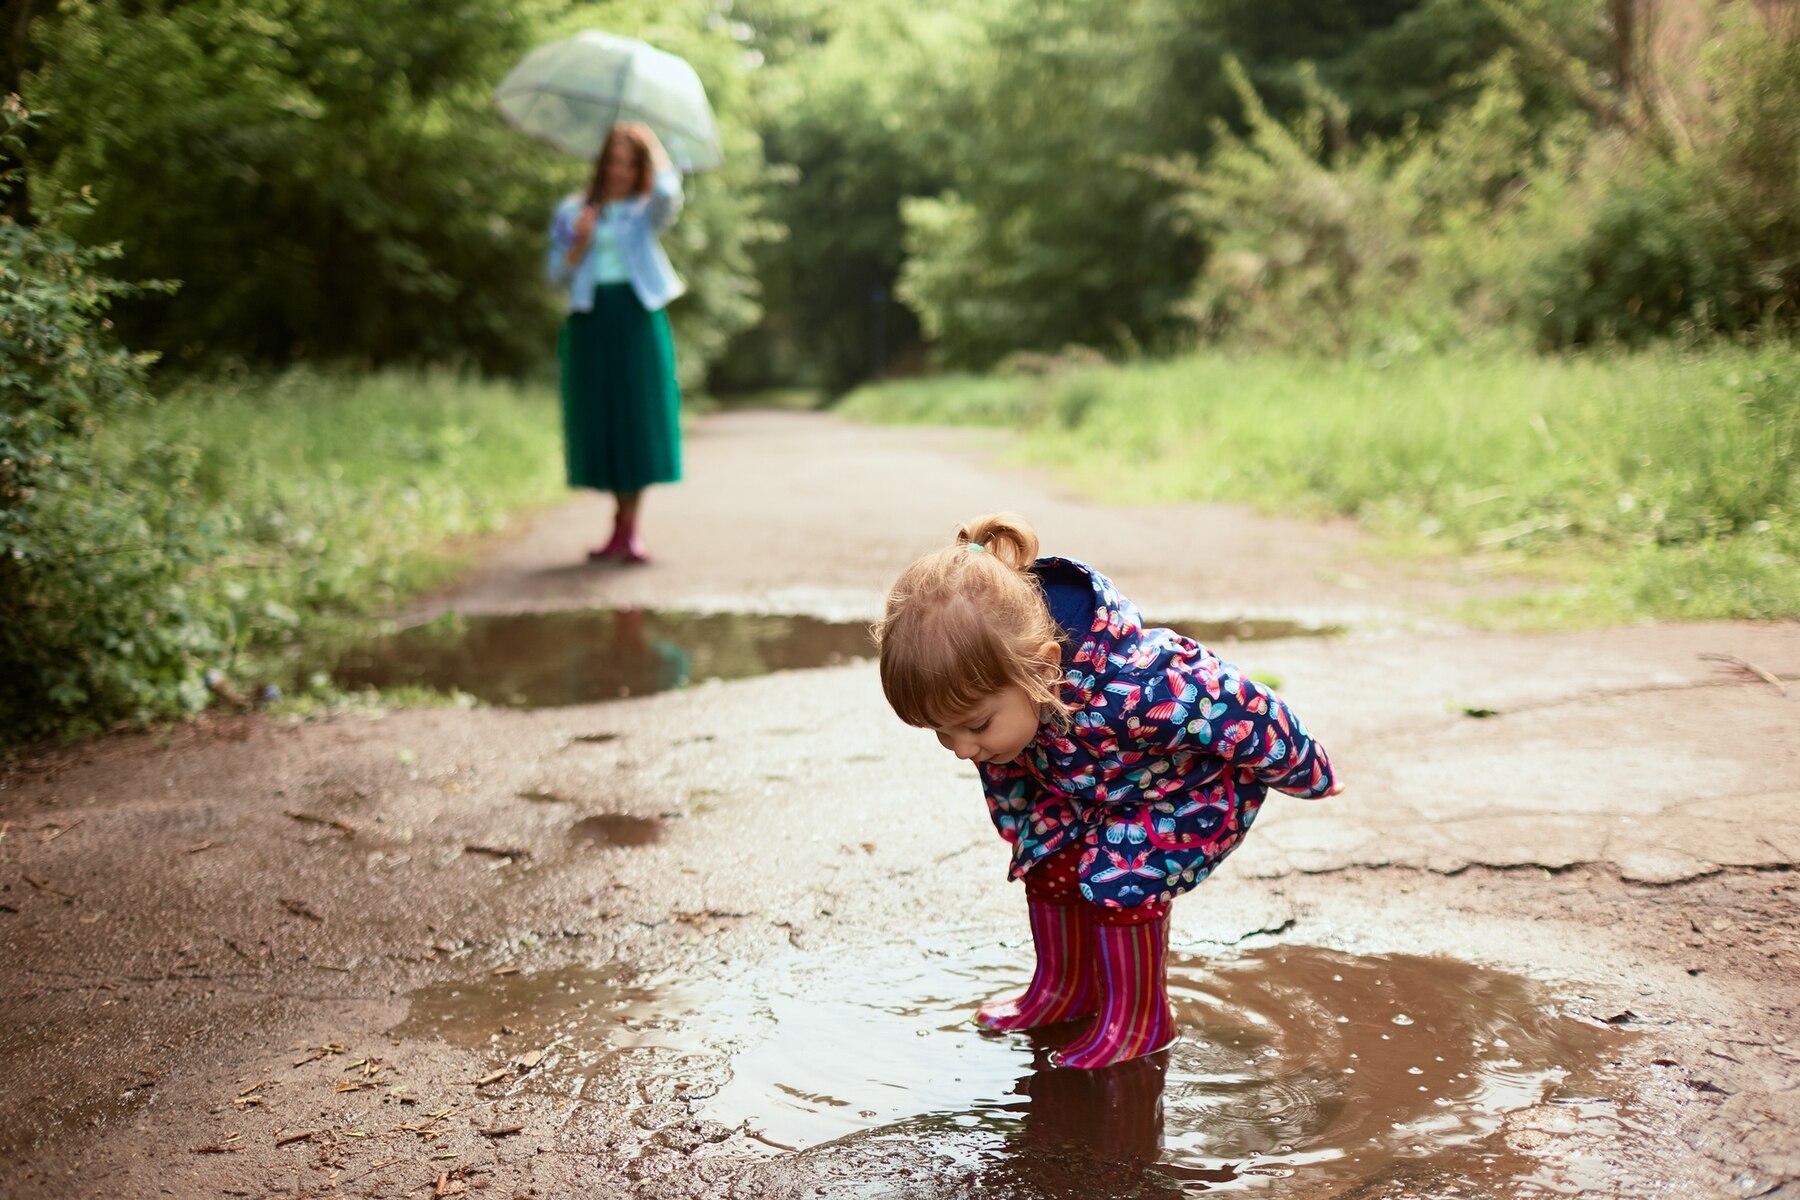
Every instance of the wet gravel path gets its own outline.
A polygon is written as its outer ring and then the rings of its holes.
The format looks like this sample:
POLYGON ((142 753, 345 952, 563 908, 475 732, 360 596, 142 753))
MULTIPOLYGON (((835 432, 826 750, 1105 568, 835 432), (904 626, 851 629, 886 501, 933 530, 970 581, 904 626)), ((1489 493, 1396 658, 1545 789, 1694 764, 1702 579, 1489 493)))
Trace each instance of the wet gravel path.
POLYGON ((1800 958, 1792 865, 1800 854, 1800 700, 1698 656, 1727 653, 1783 674, 1800 670, 1796 627, 1717 624, 1539 636, 1460 632, 1434 614, 1466 590, 1516 587, 1437 566, 1402 571, 1362 555, 1354 532, 1198 508, 1134 523, 986 463, 992 444, 847 426, 824 418, 742 414, 705 423, 692 445, 692 483, 653 498, 661 561, 638 573, 567 566, 596 508, 581 502, 506 547, 454 602, 460 610, 513 611, 597 603, 857 615, 871 610, 892 570, 959 516, 1001 504, 1032 514, 1056 549, 1094 558, 1159 615, 1290 617, 1350 625, 1347 636, 1243 642, 1228 655, 1274 676, 1338 759, 1352 791, 1328 803, 1273 799, 1254 838, 1176 917, 1177 980, 1191 1036, 1154 1072, 1080 1081, 1041 1067, 1030 1043, 972 1037, 956 1015, 1026 969, 1022 914, 967 770, 885 714, 870 664, 791 672, 570 709, 350 713, 300 726, 228 717, 12 765, 0 794, 0 1193, 8 1197, 119 1195, 1162 1196, 1224 1190, 1297 1197, 1800 1196, 1800 958))

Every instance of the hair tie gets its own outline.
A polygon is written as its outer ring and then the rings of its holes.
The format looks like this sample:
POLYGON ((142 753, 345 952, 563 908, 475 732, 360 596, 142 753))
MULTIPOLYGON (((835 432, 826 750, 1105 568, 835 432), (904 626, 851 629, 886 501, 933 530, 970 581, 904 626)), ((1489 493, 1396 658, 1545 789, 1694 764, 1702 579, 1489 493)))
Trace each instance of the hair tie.
POLYGON ((972 552, 984 553, 988 553, 988 549, 984 544, 973 542, 965 543, 967 549, 972 552))

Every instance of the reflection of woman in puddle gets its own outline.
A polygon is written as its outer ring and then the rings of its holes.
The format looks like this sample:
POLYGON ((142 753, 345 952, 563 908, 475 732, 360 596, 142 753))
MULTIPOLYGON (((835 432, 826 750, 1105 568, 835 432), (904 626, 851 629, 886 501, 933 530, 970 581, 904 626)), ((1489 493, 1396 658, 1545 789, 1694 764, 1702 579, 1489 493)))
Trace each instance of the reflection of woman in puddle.
POLYGON ((553 625, 548 632, 556 634, 533 644, 530 660, 514 667, 513 674, 540 676, 554 672, 552 679, 533 678, 533 685, 514 688, 539 703, 576 703, 650 694, 686 686, 691 679, 692 655, 675 643, 649 636, 644 610, 624 609, 612 613, 605 623, 606 641, 599 640, 585 617, 580 624, 553 625))
POLYGON ((648 637, 645 611, 637 609, 622 609, 614 613, 612 648, 616 659, 629 666, 629 678, 633 680, 654 679, 654 684, 631 687, 633 694, 667 691, 686 686, 690 679, 692 664, 691 655, 675 643, 648 637))
POLYGON ((1094 1016, 1076 1040, 1050 1056, 1059 1067, 1096 1068, 1152 1054, 1177 1035, 1165 985, 1169 902, 1198 885, 1243 840, 1269 788, 1315 798, 1338 790, 1328 758, 1279 697, 1193 641, 1166 629, 1145 629, 1135 606, 1093 568, 1066 558, 1037 558, 1038 536, 1022 518, 1003 513, 968 523, 953 545, 912 564, 891 591, 879 633, 883 690, 899 717, 930 730, 962 760, 975 762, 1000 836, 1013 845, 1011 877, 1023 879, 1038 965, 1029 988, 1017 998, 981 1006, 975 1019, 990 1030, 1014 1031, 1094 1016))

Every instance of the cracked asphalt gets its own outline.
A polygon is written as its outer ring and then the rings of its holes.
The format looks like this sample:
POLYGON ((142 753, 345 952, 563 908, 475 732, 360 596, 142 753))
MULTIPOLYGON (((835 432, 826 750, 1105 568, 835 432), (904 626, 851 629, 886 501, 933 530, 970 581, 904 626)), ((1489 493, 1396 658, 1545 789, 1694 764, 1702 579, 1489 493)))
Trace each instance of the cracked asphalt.
MULTIPOLYGON (((1329 802, 1274 797, 1242 851, 1175 913, 1174 944, 1197 988, 1244 954, 1323 953, 1359 963, 1447 959, 1530 984, 1544 1011, 1593 1032, 1593 1061, 1554 1072, 1561 1089, 1449 1101, 1481 1118, 1463 1140, 1402 1148, 1365 1167, 1274 1140, 1182 1175, 1174 1150, 1206 1132, 1198 1049, 1177 1052, 1168 1081, 1058 1098, 1052 1073, 1028 1073, 1027 1121, 935 1119, 923 1097, 954 1089, 939 1060, 989 1071, 999 1050, 902 1015, 959 1011, 1026 967, 1022 911, 968 769, 886 713, 871 663, 789 672, 599 705, 539 710, 350 711, 301 724, 230 715, 12 762, 0 783, 0 1194, 17 1198, 116 1195, 1140 1196, 1243 1189, 1284 1196, 1800 1196, 1800 948, 1793 869, 1800 847, 1800 699, 1800 625, 1716 623, 1536 635, 1463 630, 1446 616, 1461 599, 1529 586, 1458 562, 1403 564, 1370 554, 1355 529, 1204 506, 1138 510, 1096 505, 1006 464, 1004 438, 864 428, 813 414, 736 413, 701 420, 689 444, 689 482, 650 494, 651 567, 636 570, 578 565, 606 517, 599 499, 578 499, 499 547, 462 587, 421 607, 476 613, 611 606, 870 617, 897 569, 974 512, 1009 507, 1032 517, 1048 550, 1093 560, 1154 618, 1281 618, 1344 627, 1344 635, 1220 645, 1227 658, 1271 676, 1331 751, 1350 790, 1329 802), (798 1149, 757 1124, 767 1045, 771 1086, 854 1098, 805 1110, 798 1149), (847 1082, 864 1020, 869 1044, 904 1034, 888 1090, 847 1082), (1032 1141, 1056 1103, 1089 1140, 1032 1141)), ((1331 1054, 1294 1010, 1284 1066, 1331 1054)), ((1299 1135, 1328 1147, 1347 1118, 1321 1110, 1299 1135)))

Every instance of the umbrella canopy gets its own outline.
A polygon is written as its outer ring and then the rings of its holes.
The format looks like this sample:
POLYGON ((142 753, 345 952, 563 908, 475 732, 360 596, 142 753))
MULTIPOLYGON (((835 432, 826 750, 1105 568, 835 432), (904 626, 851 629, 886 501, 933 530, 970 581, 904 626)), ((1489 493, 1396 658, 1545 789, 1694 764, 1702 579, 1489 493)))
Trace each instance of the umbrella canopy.
POLYGON ((593 158, 613 124, 623 119, 646 123, 663 143, 676 167, 689 172, 719 167, 723 161, 711 108, 697 74, 685 60, 636 40, 597 31, 588 31, 535 48, 495 88, 494 101, 506 119, 519 129, 571 153, 593 158))

